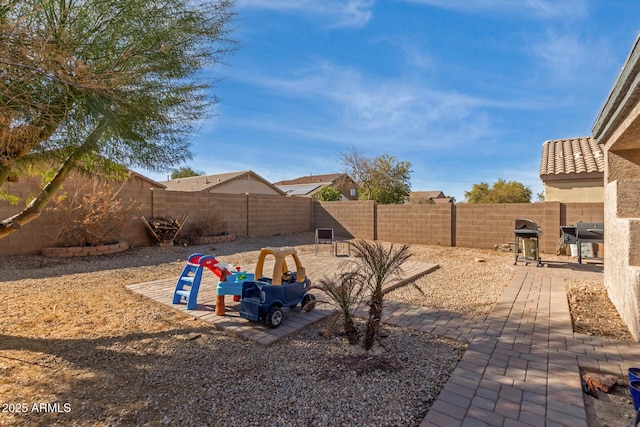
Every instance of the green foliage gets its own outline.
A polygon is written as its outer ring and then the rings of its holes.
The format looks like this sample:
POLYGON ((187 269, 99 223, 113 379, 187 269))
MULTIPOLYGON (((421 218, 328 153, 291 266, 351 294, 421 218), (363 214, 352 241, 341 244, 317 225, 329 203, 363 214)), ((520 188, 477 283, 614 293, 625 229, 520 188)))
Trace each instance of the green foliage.
POLYGON ((406 161, 397 161, 395 157, 387 154, 383 154, 374 158, 364 156, 353 147, 349 152, 340 154, 340 158, 348 173, 360 186, 359 196, 360 200, 373 200, 380 204, 397 204, 405 202, 409 198, 410 186, 411 163, 406 161))
POLYGON ((465 198, 468 203, 530 203, 532 192, 530 188, 516 181, 506 181, 500 179, 490 188, 487 183, 474 184, 472 190, 465 193, 465 198))
POLYGON ((316 192, 313 196, 316 200, 323 201, 340 201, 342 197, 340 190, 332 186, 325 186, 316 192))
POLYGON ((0 187, 0 200, 4 200, 10 204, 11 205, 16 205, 20 203, 21 202, 21 198, 12 194, 0 187))
POLYGON ((335 275, 331 277, 324 277, 319 280, 317 285, 313 286, 324 292, 329 298, 329 303, 333 305, 343 319, 345 334, 349 344, 353 345, 358 343, 360 333, 356 325, 354 312, 362 300, 363 294, 363 283, 357 273, 347 271, 339 275, 335 275))
POLYGON ((218 63, 236 45, 228 39, 228 26, 233 16, 231 0, 81 0, 21 0, 4 2, 0 14, 0 74, 3 80, 0 93, 0 185, 13 173, 23 174, 30 168, 44 170, 55 169, 56 173, 39 194, 20 214, 0 222, 0 238, 6 235, 2 228, 29 222, 38 216, 73 169, 94 175, 116 170, 121 174, 124 166, 136 166, 155 171, 163 171, 192 157, 189 147, 189 139, 216 99, 209 94, 213 81, 202 81, 201 69, 218 63))
POLYGON ((193 169, 190 167, 180 167, 182 168, 172 169, 171 174, 171 179, 186 178, 186 177, 201 176, 207 174, 203 171, 197 171, 193 169))
POLYGON ((387 249, 378 241, 371 243, 361 240, 352 243, 357 268, 353 274, 357 275, 370 295, 368 318, 363 343, 363 348, 368 351, 372 348, 377 338, 383 311, 383 303, 385 292, 384 287, 393 279, 397 278, 402 272, 402 265, 411 257, 410 246, 406 244, 396 247, 392 245, 387 249))

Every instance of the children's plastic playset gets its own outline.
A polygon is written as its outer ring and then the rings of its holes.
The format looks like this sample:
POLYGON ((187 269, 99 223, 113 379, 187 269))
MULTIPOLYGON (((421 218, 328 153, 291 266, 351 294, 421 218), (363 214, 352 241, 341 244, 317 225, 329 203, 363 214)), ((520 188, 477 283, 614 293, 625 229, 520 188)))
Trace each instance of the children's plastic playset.
POLYGON ((309 311, 315 307, 315 297, 308 292, 311 285, 295 249, 288 247, 282 248, 262 248, 254 274, 243 271, 237 266, 234 271, 233 265, 219 262, 214 256, 198 253, 190 255, 177 282, 172 303, 178 304, 185 300, 188 311, 197 307, 197 297, 205 268, 219 278, 216 287, 216 315, 225 315, 224 299, 227 294, 233 296, 235 301, 240 301, 240 316, 251 321, 264 321, 270 328, 278 328, 284 319, 283 307, 291 308, 301 304, 303 311, 309 311), (273 273, 271 277, 263 275, 265 259, 274 258, 273 273), (291 266, 295 266, 295 270, 289 270, 287 258, 291 266))

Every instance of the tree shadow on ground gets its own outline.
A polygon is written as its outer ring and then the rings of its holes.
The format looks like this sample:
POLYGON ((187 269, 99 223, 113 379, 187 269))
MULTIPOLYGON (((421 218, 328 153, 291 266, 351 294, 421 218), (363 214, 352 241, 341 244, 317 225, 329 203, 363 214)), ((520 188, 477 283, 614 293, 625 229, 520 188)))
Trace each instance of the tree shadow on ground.
POLYGON ((199 372, 216 363, 216 350, 231 338, 221 334, 213 340, 203 338, 208 334, 212 334, 212 329, 208 327, 174 329, 153 333, 141 333, 92 339, 53 339, 6 335, 0 334, 0 364, 5 372, 20 372, 13 395, 4 395, 8 402, 33 404, 50 403, 69 404, 69 413, 52 413, 28 411, 22 414, 13 414, 18 424, 32 425, 111 424, 135 425, 142 421, 136 418, 146 409, 159 411, 177 397, 176 384, 166 383, 163 378, 163 371, 179 369, 184 371, 184 383, 178 386, 189 386, 189 379, 200 378, 199 372), (192 355, 200 355, 196 361, 192 355))

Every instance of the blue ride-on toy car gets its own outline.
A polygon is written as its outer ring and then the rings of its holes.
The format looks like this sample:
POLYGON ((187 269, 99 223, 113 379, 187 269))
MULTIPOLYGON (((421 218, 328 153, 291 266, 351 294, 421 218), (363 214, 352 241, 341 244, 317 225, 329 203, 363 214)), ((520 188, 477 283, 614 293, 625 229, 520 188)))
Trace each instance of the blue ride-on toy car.
POLYGON ((310 281, 307 277, 295 249, 288 247, 283 248, 263 248, 260 253, 258 262, 255 271, 255 281, 245 281, 242 286, 240 316, 251 321, 265 321, 270 328, 278 328, 284 320, 283 308, 288 307, 292 308, 300 304, 305 312, 314 309, 316 298, 308 291, 311 285, 310 281), (265 259, 269 255, 273 255, 275 259, 272 278, 262 276, 265 259), (287 266, 286 257, 292 258, 295 265, 295 271, 290 271, 287 266))

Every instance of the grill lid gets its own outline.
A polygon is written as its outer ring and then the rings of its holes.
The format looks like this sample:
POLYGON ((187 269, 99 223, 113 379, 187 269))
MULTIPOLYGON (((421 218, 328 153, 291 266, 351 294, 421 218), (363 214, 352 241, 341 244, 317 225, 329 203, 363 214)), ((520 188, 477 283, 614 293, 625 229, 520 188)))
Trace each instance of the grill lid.
POLYGON ((517 218, 515 221, 515 235, 518 236, 528 237, 533 236, 538 236, 542 235, 542 231, 538 225, 538 224, 531 220, 522 218, 517 218))

